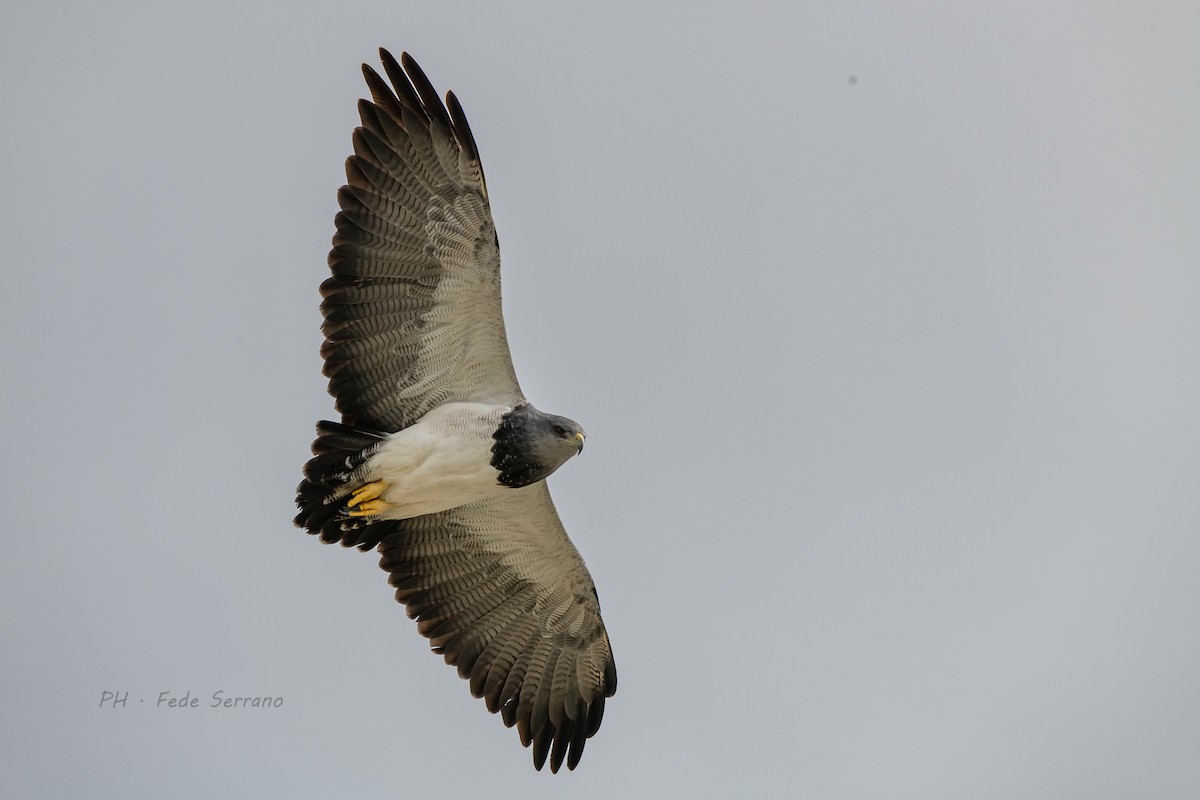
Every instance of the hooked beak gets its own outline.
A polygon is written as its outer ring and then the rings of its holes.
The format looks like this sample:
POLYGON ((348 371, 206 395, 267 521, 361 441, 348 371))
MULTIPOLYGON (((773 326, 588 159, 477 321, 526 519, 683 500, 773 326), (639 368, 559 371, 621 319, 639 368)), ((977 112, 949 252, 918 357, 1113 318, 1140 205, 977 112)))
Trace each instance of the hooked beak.
POLYGON ((585 436, 582 432, 578 432, 575 436, 577 443, 577 454, 582 452, 584 446, 585 436))

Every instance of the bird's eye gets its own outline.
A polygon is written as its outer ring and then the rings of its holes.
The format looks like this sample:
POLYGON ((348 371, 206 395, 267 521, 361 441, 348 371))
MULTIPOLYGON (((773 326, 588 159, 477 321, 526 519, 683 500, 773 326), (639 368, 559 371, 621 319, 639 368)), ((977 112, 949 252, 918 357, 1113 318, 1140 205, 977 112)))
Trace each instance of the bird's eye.
POLYGON ((567 437, 568 433, 567 429, 560 425, 554 425, 553 428, 555 434, 561 437, 567 437))

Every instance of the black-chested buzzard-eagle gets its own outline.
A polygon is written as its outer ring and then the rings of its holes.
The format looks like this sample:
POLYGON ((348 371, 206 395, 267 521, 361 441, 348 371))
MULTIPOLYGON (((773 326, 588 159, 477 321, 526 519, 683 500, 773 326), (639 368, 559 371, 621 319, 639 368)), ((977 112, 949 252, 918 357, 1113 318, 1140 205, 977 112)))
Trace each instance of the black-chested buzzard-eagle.
POLYGON ((592 579, 557 515, 544 479, 583 448, 584 432, 574 421, 539 411, 525 399, 514 373, 502 318, 498 245, 477 146, 455 95, 448 93, 444 104, 416 62, 404 53, 399 63, 383 49, 379 52, 391 87, 369 66, 362 67, 373 100, 358 103, 362 126, 354 131, 329 263, 332 274, 321 286, 326 377, 342 421, 318 423, 313 453, 297 491, 297 524, 329 543, 379 550, 397 596, 424 635, 507 726, 516 726, 523 746, 532 746, 535 768, 575 768, 616 687, 615 665, 592 579))

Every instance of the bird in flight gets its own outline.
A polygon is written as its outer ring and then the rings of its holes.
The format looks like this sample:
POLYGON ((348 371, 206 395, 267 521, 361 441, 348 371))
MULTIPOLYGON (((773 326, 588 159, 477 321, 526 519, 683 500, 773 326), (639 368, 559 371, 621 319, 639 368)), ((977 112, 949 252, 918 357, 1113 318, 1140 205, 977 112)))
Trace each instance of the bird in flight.
POLYGON ((583 448, 586 433, 577 422, 536 409, 523 395, 514 372, 502 317, 498 244, 479 152, 460 104, 452 92, 443 101, 416 62, 405 53, 400 60, 380 49, 386 81, 366 63, 362 67, 372 100, 359 100, 360 127, 355 130, 329 260, 331 276, 321 284, 324 370, 342 422, 321 421, 297 494, 296 524, 327 543, 380 551, 381 566, 419 631, 484 701, 532 750, 535 768, 575 768, 616 687, 616 668, 592 578, 558 518, 545 479, 583 448))

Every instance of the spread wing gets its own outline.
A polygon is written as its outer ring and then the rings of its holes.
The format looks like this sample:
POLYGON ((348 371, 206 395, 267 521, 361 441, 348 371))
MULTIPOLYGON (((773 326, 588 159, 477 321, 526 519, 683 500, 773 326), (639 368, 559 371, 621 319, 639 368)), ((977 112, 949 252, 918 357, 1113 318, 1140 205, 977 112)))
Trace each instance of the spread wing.
POLYGON ((408 426, 440 403, 462 400, 514 405, 524 399, 513 370, 502 317, 498 245, 478 150, 459 103, 451 92, 445 106, 415 61, 403 53, 402 68, 386 50, 379 51, 392 88, 368 65, 362 66, 373 100, 358 103, 362 125, 353 132, 354 153, 346 162, 347 184, 339 192, 340 208, 329 263, 332 274, 322 285, 325 344, 322 349, 330 390, 346 424, 392 432, 408 426))
POLYGON ((557 772, 564 759, 571 770, 578 764, 586 742, 600 727, 606 699, 616 691, 616 670, 593 581, 576 549, 567 538, 544 481, 497 498, 426 516, 391 523, 396 529, 380 543, 381 567, 388 572, 397 597, 435 649, 469 681, 473 696, 482 697, 491 713, 499 712, 506 726, 516 726, 523 745, 532 747, 535 766, 540 770, 549 754, 552 772, 557 772))

